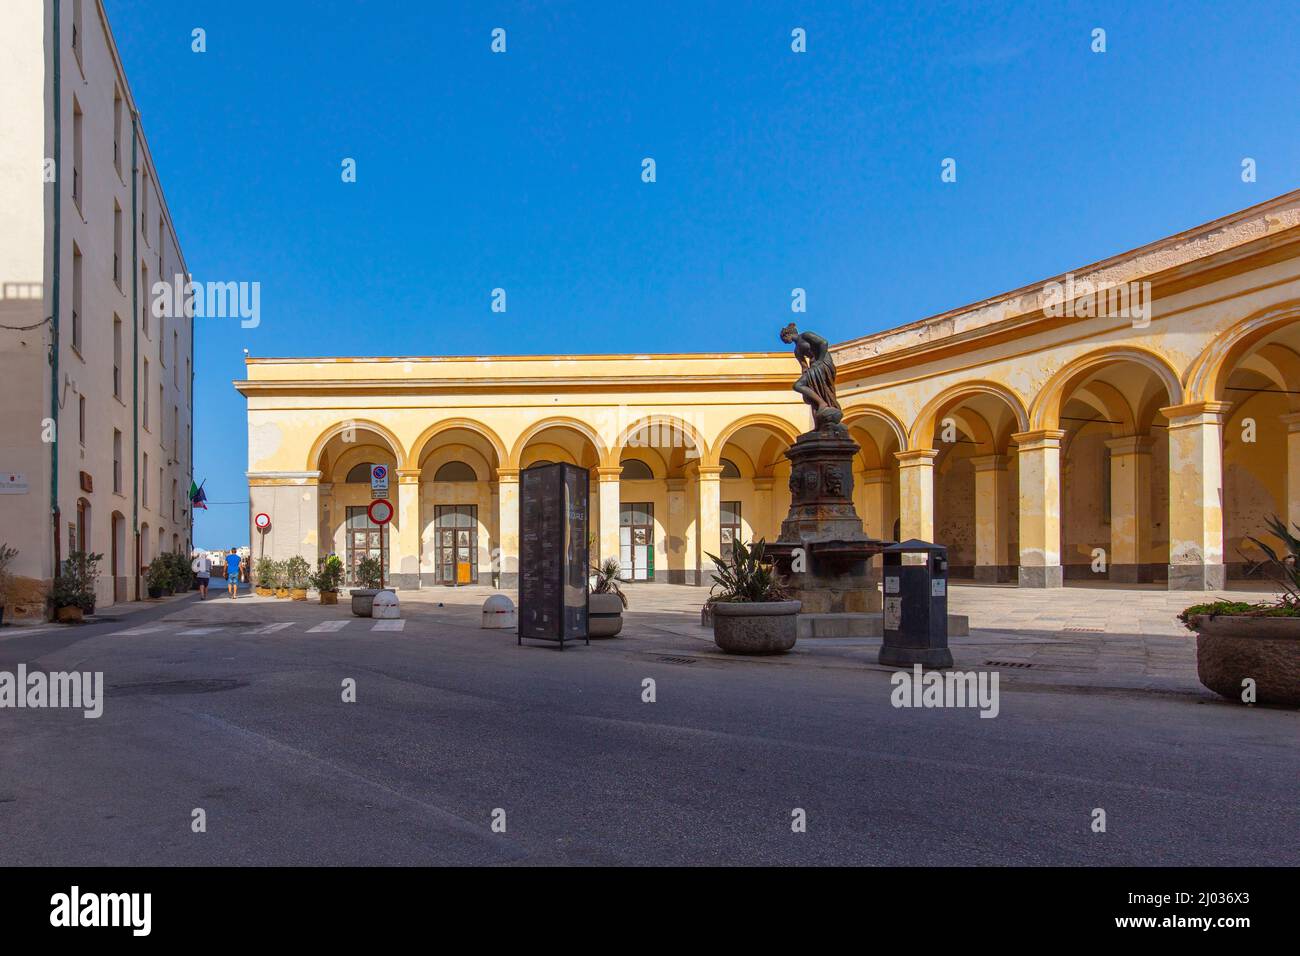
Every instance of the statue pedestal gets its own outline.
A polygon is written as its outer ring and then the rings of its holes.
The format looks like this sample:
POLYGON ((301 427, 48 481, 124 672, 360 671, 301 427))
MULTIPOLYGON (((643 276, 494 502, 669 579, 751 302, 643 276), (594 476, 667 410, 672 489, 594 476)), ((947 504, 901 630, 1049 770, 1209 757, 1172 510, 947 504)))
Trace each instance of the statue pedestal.
POLYGON ((867 537, 853 503, 853 458, 860 449, 839 421, 823 421, 816 430, 802 434, 785 454, 792 464, 790 487, 792 498, 790 510, 782 525, 779 539, 767 549, 786 578, 792 598, 802 601, 802 614, 861 614, 882 609, 877 577, 868 562, 889 543, 867 537))

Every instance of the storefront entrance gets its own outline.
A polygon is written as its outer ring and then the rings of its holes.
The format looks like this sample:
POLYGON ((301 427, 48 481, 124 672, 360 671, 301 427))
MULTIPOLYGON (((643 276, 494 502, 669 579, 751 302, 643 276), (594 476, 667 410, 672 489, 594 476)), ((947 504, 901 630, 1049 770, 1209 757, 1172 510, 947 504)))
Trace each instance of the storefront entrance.
POLYGON ((384 526, 377 525, 370 520, 366 506, 348 506, 347 510, 346 547, 346 562, 347 584, 358 585, 357 568, 361 560, 367 557, 378 558, 385 569, 385 578, 388 564, 387 534, 384 526))
POLYGON ((478 528, 477 505, 438 505, 435 511, 435 580, 442 585, 471 584, 478 581, 478 528))
POLYGON ((628 503, 620 505, 620 564, 622 577, 626 580, 653 580, 654 570, 654 532, 653 503, 628 503))

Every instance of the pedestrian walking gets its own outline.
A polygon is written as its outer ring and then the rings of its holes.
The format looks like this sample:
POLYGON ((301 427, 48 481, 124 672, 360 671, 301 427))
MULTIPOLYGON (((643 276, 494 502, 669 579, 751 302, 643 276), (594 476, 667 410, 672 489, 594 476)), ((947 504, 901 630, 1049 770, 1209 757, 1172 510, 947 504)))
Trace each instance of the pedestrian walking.
POLYGON ((201 552, 193 559, 191 567, 197 578, 201 600, 206 600, 210 581, 211 562, 206 552, 201 552))
POLYGON ((228 592, 231 600, 236 600, 242 561, 238 554, 236 548, 232 547, 226 557, 228 592))

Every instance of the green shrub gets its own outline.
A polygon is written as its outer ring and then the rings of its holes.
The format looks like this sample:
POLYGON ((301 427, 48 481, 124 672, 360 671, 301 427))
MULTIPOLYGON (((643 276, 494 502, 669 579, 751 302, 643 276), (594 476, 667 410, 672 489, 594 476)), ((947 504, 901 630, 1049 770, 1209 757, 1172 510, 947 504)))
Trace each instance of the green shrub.
POLYGON ((274 587, 275 561, 270 558, 263 557, 258 559, 254 566, 254 576, 256 581, 256 585, 260 587, 274 587))
POLYGON ((611 593, 618 596, 624 608, 628 606, 627 596, 620 590, 619 577, 621 569, 619 561, 612 557, 607 559, 599 565, 593 565, 591 570, 595 578, 594 584, 589 587, 590 593, 611 593))
POLYGON ((359 587, 363 589, 378 589, 382 587, 383 568, 380 559, 372 557, 366 557, 359 561, 357 567, 357 579, 359 587))
POLYGON ((318 569, 310 575, 310 586, 321 592, 338 592, 343 576, 343 565, 341 559, 335 554, 318 559, 318 569))
POLYGON ((284 579, 288 587, 295 589, 305 589, 308 585, 308 581, 310 574, 310 567, 305 559, 299 555, 295 555, 284 563, 284 579))
POLYGON ((711 554, 707 554, 718 570, 711 575, 715 583, 709 601, 739 603, 753 603, 782 601, 787 599, 787 593, 770 561, 765 559, 765 540, 761 539, 748 546, 738 539, 733 544, 732 555, 728 561, 711 554))
POLYGON ((78 607, 87 612, 92 611, 95 605, 95 585, 99 575, 98 566, 104 555, 81 551, 72 551, 62 563, 60 573, 53 584, 49 598, 55 607, 78 607))

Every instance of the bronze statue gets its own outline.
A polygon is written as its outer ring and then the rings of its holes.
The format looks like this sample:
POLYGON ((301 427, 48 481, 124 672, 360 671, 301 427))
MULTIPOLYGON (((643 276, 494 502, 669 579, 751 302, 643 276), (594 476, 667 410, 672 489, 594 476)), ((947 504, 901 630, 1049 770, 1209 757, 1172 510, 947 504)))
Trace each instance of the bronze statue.
POLYGON ((787 344, 794 343, 794 354, 803 371, 793 387, 812 409, 817 428, 842 421, 842 411, 835 395, 835 368, 827 340, 812 332, 799 332, 795 324, 791 323, 781 330, 780 337, 787 344))

